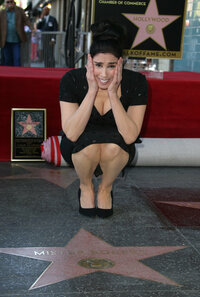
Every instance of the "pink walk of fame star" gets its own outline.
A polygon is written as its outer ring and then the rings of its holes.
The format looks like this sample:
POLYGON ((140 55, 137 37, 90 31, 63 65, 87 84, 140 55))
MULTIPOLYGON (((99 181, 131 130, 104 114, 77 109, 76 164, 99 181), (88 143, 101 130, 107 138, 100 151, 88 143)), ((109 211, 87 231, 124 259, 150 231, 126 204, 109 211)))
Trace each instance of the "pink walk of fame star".
POLYGON ((77 179, 77 175, 74 169, 72 168, 66 167, 68 168, 63 168, 60 170, 56 170, 56 168, 47 168, 27 166, 27 165, 12 164, 12 168, 16 167, 21 168, 22 168, 28 171, 27 173, 21 174, 13 175, 2 177, 4 179, 10 179, 14 180, 19 179, 43 179, 47 181, 65 189, 66 188, 70 185, 77 179), (65 177, 68 176, 68 178, 65 177))
POLYGON ((179 284, 144 264, 140 261, 145 259, 180 250, 186 248, 186 246, 128 246, 116 247, 109 244, 83 229, 80 229, 78 233, 69 241, 65 247, 51 247, 19 248, 0 248, 0 253, 3 253, 51 262, 44 272, 39 277, 30 288, 30 290, 53 284, 73 278, 101 271, 114 274, 156 282, 175 286, 179 286, 179 284))
POLYGON ((184 207, 196 209, 200 209, 200 202, 188 202, 182 201, 184 202, 178 201, 157 201, 156 203, 164 204, 168 205, 172 205, 182 207, 184 207))
POLYGON ((20 121, 20 122, 17 123, 24 127, 24 129, 22 133, 22 135, 23 135, 28 132, 30 132, 37 136, 37 131, 36 133, 35 127, 41 123, 39 122, 33 122, 31 118, 31 116, 29 113, 25 122, 20 121))
POLYGON ((130 14, 124 13, 123 15, 139 28, 133 43, 131 47, 132 48, 136 47, 136 46, 149 38, 153 40, 158 44, 165 49, 166 49, 165 39, 164 38, 162 29, 170 24, 180 17, 181 16, 164 15, 160 15, 158 12, 157 3, 156 5, 156 0, 150 0, 148 7, 145 13, 146 14, 130 14))

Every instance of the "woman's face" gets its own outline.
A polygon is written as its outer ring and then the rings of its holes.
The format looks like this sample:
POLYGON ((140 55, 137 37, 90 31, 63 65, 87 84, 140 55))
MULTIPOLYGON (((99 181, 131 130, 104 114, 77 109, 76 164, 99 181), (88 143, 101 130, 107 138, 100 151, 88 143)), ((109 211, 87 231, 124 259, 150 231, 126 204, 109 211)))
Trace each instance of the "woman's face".
POLYGON ((113 79, 115 71, 115 69, 117 66, 118 58, 113 55, 114 54, 108 53, 99 53, 93 57, 94 73, 94 75, 97 81, 98 85, 100 89, 107 89, 111 83, 113 79))

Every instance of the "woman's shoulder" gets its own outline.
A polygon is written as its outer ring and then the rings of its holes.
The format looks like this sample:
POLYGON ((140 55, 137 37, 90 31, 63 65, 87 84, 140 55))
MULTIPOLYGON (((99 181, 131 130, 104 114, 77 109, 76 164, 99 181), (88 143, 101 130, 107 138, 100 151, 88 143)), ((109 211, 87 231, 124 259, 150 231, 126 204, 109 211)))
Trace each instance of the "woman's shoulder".
POLYGON ((126 98, 130 98, 131 105, 137 105, 146 104, 147 97, 148 91, 148 84, 145 76, 141 73, 134 71, 126 69, 124 69, 122 75, 122 93, 126 98))
POLYGON ((64 74, 61 79, 61 84, 69 85, 73 85, 74 86, 79 85, 79 86, 83 84, 84 85, 85 85, 87 81, 86 78, 86 68, 73 68, 75 69, 71 69, 64 74))
POLYGON ((75 68, 71 69, 65 73, 63 77, 67 77, 66 78, 70 77, 76 79, 76 78, 81 79, 79 78, 84 78, 86 73, 86 68, 75 68))
POLYGON ((136 86, 141 85, 146 85, 147 83, 147 81, 145 75, 139 72, 134 71, 127 69, 123 69, 122 76, 122 88, 134 89, 136 86))
POLYGON ((127 80, 131 79, 129 80, 136 79, 145 79, 145 75, 139 72, 138 72, 131 70, 127 69, 123 69, 123 74, 122 72, 123 78, 129 79, 127 80))
POLYGON ((73 93, 74 98, 84 98, 85 95, 87 91, 88 87, 86 76, 86 68, 75 68, 66 72, 63 76, 60 82, 60 94, 66 94, 64 95, 65 99, 69 94, 71 99, 73 93))

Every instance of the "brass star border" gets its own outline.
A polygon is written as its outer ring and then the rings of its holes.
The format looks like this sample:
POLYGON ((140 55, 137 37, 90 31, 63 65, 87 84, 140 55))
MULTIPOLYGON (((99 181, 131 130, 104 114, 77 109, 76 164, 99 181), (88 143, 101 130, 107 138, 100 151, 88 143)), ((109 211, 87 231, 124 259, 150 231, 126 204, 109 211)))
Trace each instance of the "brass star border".
POLYGON ((69 241, 65 247, 54 247, 8 248, 1 248, 0 253, 13 255, 51 262, 50 264, 28 290, 31 290, 39 288, 77 277, 78 277, 99 271, 135 278, 137 278, 174 286, 181 286, 179 284, 144 264, 139 261, 141 260, 187 248, 186 246, 154 246, 116 247, 109 244, 84 229, 80 229, 76 235, 69 241))

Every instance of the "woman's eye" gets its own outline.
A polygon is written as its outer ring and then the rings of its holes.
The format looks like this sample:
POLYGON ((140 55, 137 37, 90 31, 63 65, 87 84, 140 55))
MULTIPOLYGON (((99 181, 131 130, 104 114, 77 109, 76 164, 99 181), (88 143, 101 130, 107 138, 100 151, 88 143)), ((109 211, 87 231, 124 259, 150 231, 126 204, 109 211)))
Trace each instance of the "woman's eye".
POLYGON ((99 68, 103 65, 100 64, 96 64, 95 66, 99 68))
POLYGON ((116 67, 116 65, 110 65, 109 68, 113 68, 112 69, 116 67))

